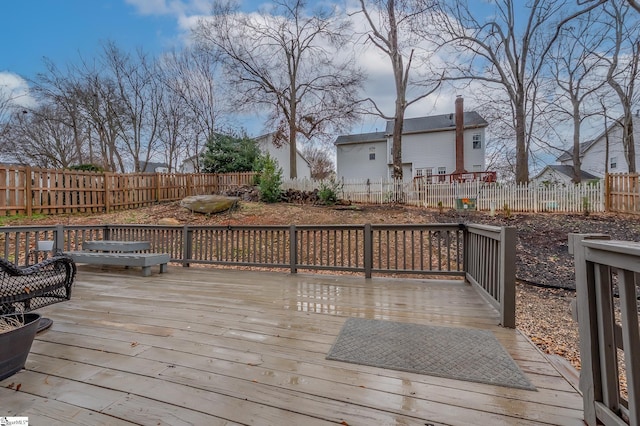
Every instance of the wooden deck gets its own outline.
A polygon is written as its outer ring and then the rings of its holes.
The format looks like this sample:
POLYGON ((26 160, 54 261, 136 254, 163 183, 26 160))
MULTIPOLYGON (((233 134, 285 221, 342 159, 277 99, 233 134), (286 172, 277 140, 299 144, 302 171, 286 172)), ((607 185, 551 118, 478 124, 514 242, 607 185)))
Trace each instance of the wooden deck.
POLYGON ((167 274, 140 277, 139 271, 81 265, 71 301, 43 308, 40 312, 54 320, 52 328, 36 337, 25 370, 0 383, 0 416, 28 416, 32 425, 114 425, 127 424, 210 425, 243 424, 270 425, 495 425, 582 424, 582 398, 537 348, 517 331, 496 326, 498 314, 467 285, 459 281, 406 280, 319 275, 170 267, 167 274), (347 317, 358 317, 487 329, 492 330, 538 390, 526 391, 325 360, 326 355, 347 317))

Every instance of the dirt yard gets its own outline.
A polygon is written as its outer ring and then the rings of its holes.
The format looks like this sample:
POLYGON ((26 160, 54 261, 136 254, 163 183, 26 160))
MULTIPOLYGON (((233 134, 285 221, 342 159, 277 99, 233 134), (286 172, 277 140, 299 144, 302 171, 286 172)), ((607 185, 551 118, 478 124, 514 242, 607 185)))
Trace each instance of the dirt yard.
POLYGON ((588 216, 559 214, 514 214, 509 217, 499 214, 493 217, 485 213, 446 211, 441 214, 436 210, 396 205, 380 206, 361 205, 332 207, 289 204, 266 204, 251 202, 242 202, 236 210, 216 215, 208 216, 191 212, 174 203, 163 204, 150 207, 109 214, 55 216, 31 220, 20 218, 2 221, 5 225, 125 223, 155 224, 168 219, 181 224, 221 224, 225 225, 290 224, 416 223, 478 223, 516 227, 518 236, 517 257, 517 327, 528 336, 545 352, 563 356, 579 369, 579 359, 577 326, 570 317, 569 304, 575 295, 574 288, 573 261, 567 250, 567 235, 572 232, 609 234, 613 239, 640 240, 640 221, 636 217, 594 214, 588 216))

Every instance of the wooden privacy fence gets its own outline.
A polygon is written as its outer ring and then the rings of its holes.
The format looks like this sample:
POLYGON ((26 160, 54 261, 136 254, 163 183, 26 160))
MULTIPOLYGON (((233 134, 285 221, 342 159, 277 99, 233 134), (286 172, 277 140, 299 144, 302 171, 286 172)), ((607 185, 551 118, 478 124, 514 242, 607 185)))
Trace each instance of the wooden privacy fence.
POLYGON ((191 195, 219 193, 238 185, 252 185, 255 173, 203 174, 133 173, 126 174, 102 173, 34 168, 27 166, 8 166, 0 165, 0 216, 14 215, 53 214, 84 212, 104 212, 141 207, 164 201, 175 201, 191 195))
POLYGON ((300 269, 312 271, 344 271, 361 273, 368 278, 375 274, 443 276, 464 277, 475 286, 490 300, 501 314, 501 324, 507 327, 515 327, 515 228, 481 227, 461 224, 385 225, 362 224, 356 225, 211 226, 107 225, 82 225, 31 227, 0 227, 0 256, 17 263, 28 263, 27 255, 42 240, 54 240, 54 248, 69 251, 80 251, 84 241, 93 240, 149 241, 153 252, 169 253, 172 261, 183 265, 200 264, 279 268, 295 273, 300 269))
POLYGON ((606 207, 607 211, 621 213, 640 214, 640 174, 608 174, 605 179, 606 191, 607 196, 606 201, 606 207))

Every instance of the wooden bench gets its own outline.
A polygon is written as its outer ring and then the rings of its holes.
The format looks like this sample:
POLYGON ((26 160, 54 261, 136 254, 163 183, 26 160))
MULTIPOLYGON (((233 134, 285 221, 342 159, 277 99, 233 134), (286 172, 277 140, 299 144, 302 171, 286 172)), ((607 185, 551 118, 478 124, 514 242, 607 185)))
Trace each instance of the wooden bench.
POLYGON ((78 251, 64 252, 71 257, 77 263, 96 264, 118 266, 135 267, 141 267, 143 276, 151 276, 151 266, 160 265, 160 273, 167 272, 167 264, 170 260, 170 255, 165 253, 140 253, 139 251, 151 249, 150 241, 128 241, 106 240, 100 240, 98 241, 84 241, 82 245, 83 251, 78 251))

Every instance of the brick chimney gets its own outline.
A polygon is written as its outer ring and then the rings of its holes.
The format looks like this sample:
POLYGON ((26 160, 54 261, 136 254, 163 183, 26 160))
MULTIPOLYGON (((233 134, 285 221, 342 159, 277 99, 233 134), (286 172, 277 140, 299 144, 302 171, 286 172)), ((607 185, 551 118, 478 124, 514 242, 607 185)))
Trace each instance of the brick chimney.
POLYGON ((463 99, 459 94, 455 101, 455 141, 456 163, 456 168, 453 174, 466 173, 464 166, 464 114, 463 99))

